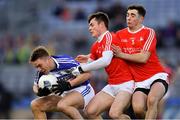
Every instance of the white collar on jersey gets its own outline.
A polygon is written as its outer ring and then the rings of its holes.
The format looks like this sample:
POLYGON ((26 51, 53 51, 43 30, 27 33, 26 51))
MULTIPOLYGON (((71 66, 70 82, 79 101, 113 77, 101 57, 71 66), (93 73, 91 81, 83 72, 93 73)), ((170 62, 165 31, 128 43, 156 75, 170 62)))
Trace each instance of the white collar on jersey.
POLYGON ((107 31, 103 33, 98 37, 97 41, 100 42, 101 42, 101 41, 106 33, 110 31, 107 31))
POLYGON ((138 29, 138 30, 133 32, 128 29, 130 28, 127 28, 129 33, 136 33, 143 29, 145 26, 143 24, 142 27, 138 29))
POLYGON ((57 68, 59 68, 59 65, 56 59, 52 57, 51 57, 54 61, 56 64, 57 68))

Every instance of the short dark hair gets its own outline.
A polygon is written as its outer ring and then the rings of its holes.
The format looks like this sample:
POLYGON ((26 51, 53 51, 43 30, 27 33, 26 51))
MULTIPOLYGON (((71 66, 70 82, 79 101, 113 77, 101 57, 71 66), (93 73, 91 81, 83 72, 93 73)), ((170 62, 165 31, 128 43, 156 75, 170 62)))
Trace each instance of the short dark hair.
POLYGON ((88 18, 88 23, 90 23, 90 21, 94 18, 99 22, 97 23, 104 22, 105 25, 108 30, 109 24, 109 18, 107 14, 103 12, 98 12, 91 14, 88 18))
POLYGON ((133 10, 134 9, 138 11, 138 14, 144 17, 145 17, 146 13, 146 12, 145 8, 141 5, 131 5, 129 6, 128 6, 127 10, 133 10))
POLYGON ((43 46, 39 46, 35 48, 32 52, 30 57, 29 62, 33 62, 40 58, 45 57, 46 57, 50 56, 48 50, 43 46))

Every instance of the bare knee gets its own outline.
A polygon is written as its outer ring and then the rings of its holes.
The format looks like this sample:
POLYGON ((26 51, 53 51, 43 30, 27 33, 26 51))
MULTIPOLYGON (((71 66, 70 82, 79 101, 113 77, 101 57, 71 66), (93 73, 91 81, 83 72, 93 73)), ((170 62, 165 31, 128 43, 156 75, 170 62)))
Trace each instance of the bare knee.
POLYGON ((145 107, 144 104, 138 103, 133 103, 132 106, 133 104, 133 109, 135 113, 143 113, 141 112, 145 111, 145 107))
POLYGON ((150 96, 150 98, 149 96, 147 101, 148 107, 150 107, 157 106, 158 104, 158 99, 156 97, 152 96, 150 96))
POLYGON ((96 109, 92 107, 87 107, 85 111, 85 115, 86 114, 88 118, 95 118, 99 115, 96 109))
POLYGON ((146 111, 145 106, 138 104, 134 105, 133 104, 133 109, 135 114, 137 118, 144 118, 145 116, 146 111))
POLYGON ((34 110, 40 110, 41 107, 39 106, 41 106, 39 102, 35 99, 36 100, 31 101, 31 109, 34 110))
POLYGON ((116 112, 117 113, 113 112, 109 112, 109 117, 113 119, 118 119, 120 115, 116 112))
POLYGON ((111 111, 110 110, 109 115, 112 119, 118 119, 120 117, 122 113, 121 113, 117 111, 111 111))
POLYGON ((64 102, 60 101, 62 102, 60 102, 57 104, 57 108, 58 110, 63 112, 67 109, 68 105, 64 102))

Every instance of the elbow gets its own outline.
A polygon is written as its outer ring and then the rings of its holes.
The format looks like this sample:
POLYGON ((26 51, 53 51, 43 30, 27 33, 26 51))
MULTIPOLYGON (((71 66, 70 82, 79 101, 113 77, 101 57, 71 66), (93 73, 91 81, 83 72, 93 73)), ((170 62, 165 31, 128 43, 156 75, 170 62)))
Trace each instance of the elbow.
POLYGON ((144 64, 148 62, 150 55, 151 54, 146 54, 142 56, 139 58, 139 63, 144 63, 144 64))
POLYGON ((143 64, 147 63, 148 59, 149 58, 143 58, 145 59, 140 59, 139 63, 143 63, 143 64))
POLYGON ((109 65, 111 62, 111 60, 107 60, 109 59, 105 60, 105 65, 104 63, 105 67, 109 65))
POLYGON ((140 61, 140 62, 145 64, 145 62, 146 64, 149 59, 150 55, 150 53, 148 52, 144 54, 142 54, 140 61))

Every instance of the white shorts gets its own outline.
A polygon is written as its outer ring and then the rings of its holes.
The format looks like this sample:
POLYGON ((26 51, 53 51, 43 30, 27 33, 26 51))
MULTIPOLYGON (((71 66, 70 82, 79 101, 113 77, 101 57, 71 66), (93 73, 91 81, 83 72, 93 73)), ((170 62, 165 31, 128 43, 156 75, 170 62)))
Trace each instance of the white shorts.
POLYGON ((106 85, 101 91, 102 91, 112 96, 113 97, 114 97, 121 91, 126 91, 132 94, 134 90, 134 81, 132 80, 121 84, 113 85, 109 85, 111 84, 106 85))
POLYGON ((94 90, 90 84, 86 85, 85 85, 69 90, 70 91, 66 91, 61 95, 63 96, 68 93, 73 91, 77 91, 78 92, 83 96, 84 100, 84 109, 86 106, 95 95, 95 94, 94 90))
POLYGON ((135 90, 137 88, 141 88, 150 89, 151 85, 155 80, 159 79, 164 80, 169 84, 168 79, 168 74, 166 73, 158 73, 154 75, 148 79, 145 80, 141 82, 135 82, 135 90))

